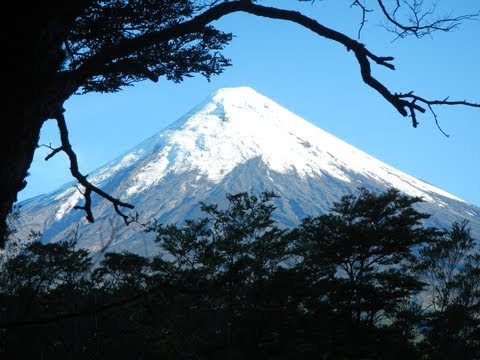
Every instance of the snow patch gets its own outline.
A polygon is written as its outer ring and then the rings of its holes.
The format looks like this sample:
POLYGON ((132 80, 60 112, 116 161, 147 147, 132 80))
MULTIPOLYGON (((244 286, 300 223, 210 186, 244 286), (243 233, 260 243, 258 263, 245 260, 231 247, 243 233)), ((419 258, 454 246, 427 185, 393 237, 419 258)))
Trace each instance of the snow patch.
POLYGON ((140 150, 124 155, 120 160, 115 162, 111 166, 106 166, 97 171, 92 179, 96 184, 100 183, 104 180, 109 178, 115 173, 135 163, 140 157, 145 150, 141 149, 140 150))
POLYGON ((150 162, 145 166, 141 169, 139 173, 135 175, 132 181, 133 185, 126 190, 126 194, 129 196, 142 191, 148 188, 157 183, 165 176, 167 167, 169 164, 169 156, 171 148, 172 147, 166 146, 159 154, 158 158, 155 160, 150 162))
POLYGON ((470 216, 474 217, 478 214, 476 212, 472 211, 465 211, 466 214, 470 216))
POLYGON ((68 198, 64 199, 60 202, 60 206, 55 214, 55 218, 56 220, 60 220, 67 213, 74 208, 74 207, 78 202, 82 196, 82 195, 79 190, 75 188, 72 188, 56 197, 56 199, 60 199, 65 197, 68 196, 68 198))

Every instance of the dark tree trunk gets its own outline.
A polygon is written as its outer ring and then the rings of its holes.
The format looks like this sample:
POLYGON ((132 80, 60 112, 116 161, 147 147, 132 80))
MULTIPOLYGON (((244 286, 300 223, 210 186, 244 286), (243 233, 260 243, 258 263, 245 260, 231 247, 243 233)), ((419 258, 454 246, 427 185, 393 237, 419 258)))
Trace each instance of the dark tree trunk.
POLYGON ((12 37, 8 39, 8 47, 14 49, 23 48, 23 64, 20 65, 20 59, 12 55, 8 59, 11 63, 8 69, 19 69, 5 73, 10 89, 18 89, 15 95, 9 94, 12 100, 7 99, 7 108, 12 109, 1 123, 1 129, 0 192, 0 249, 4 246, 8 234, 7 217, 17 199, 17 195, 26 186, 28 173, 39 139, 40 131, 43 123, 58 111, 62 109, 63 102, 74 92, 67 89, 67 82, 58 78, 64 59, 64 53, 61 47, 68 27, 82 8, 92 0, 78 0, 70 2, 56 0, 42 2, 25 5, 25 12, 22 16, 23 22, 21 26, 22 39, 12 37), (19 113, 15 109, 23 99, 24 103, 23 118, 13 115, 19 113))
POLYGON ((17 199, 17 195, 26 185, 26 178, 28 174, 28 170, 33 159, 34 152, 38 142, 41 126, 43 121, 40 117, 35 118, 9 118, 2 123, 4 138, 2 145, 2 159, 0 164, 2 171, 0 178, 0 247, 3 247, 7 234, 7 230, 6 219, 12 208, 12 206, 17 199))

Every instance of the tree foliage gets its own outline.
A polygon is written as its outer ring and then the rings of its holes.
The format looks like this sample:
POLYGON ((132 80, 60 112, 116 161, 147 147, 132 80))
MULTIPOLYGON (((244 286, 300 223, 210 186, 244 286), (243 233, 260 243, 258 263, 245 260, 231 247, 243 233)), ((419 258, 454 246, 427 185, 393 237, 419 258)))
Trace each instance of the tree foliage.
POLYGON ((441 238, 421 250, 421 259, 418 265, 421 275, 429 285, 427 294, 427 300, 431 310, 425 318, 427 326, 425 332, 424 351, 428 353, 431 358, 439 359, 462 358, 478 358, 480 353, 480 254, 475 240, 471 237, 467 222, 455 222, 450 229, 441 238))
POLYGON ((76 248, 75 240, 53 244, 32 243, 19 254, 4 260, 0 280, 2 315, 0 326, 2 355, 29 358, 69 359, 82 358, 122 359, 185 358, 208 359, 318 359, 478 359, 479 352, 480 257, 477 243, 470 236, 466 223, 454 223, 448 231, 425 227, 422 221, 429 216, 414 209, 420 199, 406 196, 393 189, 377 195, 362 189, 358 194, 344 197, 325 215, 305 218, 297 228, 280 230, 273 219, 275 194, 266 192, 258 196, 249 193, 229 194, 225 209, 213 204, 201 204, 206 217, 175 225, 153 224, 149 231, 155 232, 159 253, 149 259, 130 253, 107 253, 94 269, 87 251, 76 248))

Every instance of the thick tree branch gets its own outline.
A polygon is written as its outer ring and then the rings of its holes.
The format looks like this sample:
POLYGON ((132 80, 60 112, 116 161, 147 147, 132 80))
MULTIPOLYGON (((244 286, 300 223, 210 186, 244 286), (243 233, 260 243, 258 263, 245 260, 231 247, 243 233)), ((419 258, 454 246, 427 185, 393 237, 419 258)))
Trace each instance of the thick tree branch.
MULTIPOLYGON (((110 69, 114 60, 140 50, 145 49, 157 43, 174 39, 181 36, 200 31, 210 23, 226 15, 237 12, 243 12, 258 16, 288 21, 298 24, 322 37, 336 42, 346 47, 347 51, 353 51, 360 66, 360 72, 364 82, 379 93, 383 97, 403 116, 410 116, 414 127, 418 126, 417 113, 424 113, 426 109, 416 103, 419 99, 408 98, 407 94, 394 94, 382 83, 372 75, 371 66, 371 60, 379 65, 394 70, 395 68, 392 62, 394 58, 390 56, 376 56, 361 43, 333 29, 329 28, 306 16, 296 11, 287 10, 257 5, 247 1, 233 1, 218 4, 192 19, 169 28, 139 36, 136 38, 123 40, 118 46, 106 49, 91 57, 77 70, 67 74, 78 80, 99 75, 110 69)), ((464 101, 444 103, 448 105, 454 105, 475 106, 475 104, 464 101)), ((383 3, 379 0, 380 4, 384 8, 383 3)))
MULTIPOLYGON (((76 206, 73 208, 84 210, 86 214, 86 219, 90 222, 94 222, 94 217, 91 208, 91 197, 92 191, 112 203, 116 212, 123 218, 126 225, 130 223, 129 217, 120 210, 120 207, 125 207, 133 210, 134 206, 113 197, 100 189, 87 180, 87 176, 80 173, 78 165, 77 157, 70 144, 67 126, 63 113, 59 111, 56 117, 56 119, 60 135, 62 145, 59 149, 66 153, 70 162, 70 169, 71 173, 85 189, 82 193, 85 199, 85 204, 82 206, 76 206)), ((54 153, 59 152, 55 148, 54 153)))
POLYGON ((344 45, 349 50, 353 51, 360 66, 360 71, 364 82, 374 89, 396 108, 399 113, 404 116, 410 115, 412 119, 412 123, 414 127, 418 127, 417 112, 424 113, 426 109, 416 103, 421 102, 427 105, 462 105, 472 107, 480 107, 478 103, 463 101, 448 101, 428 100, 417 96, 412 93, 406 94, 394 94, 384 85, 372 76, 370 59, 378 64, 394 70, 394 66, 390 63, 394 57, 380 57, 373 54, 362 44, 337 31, 326 27, 298 12, 266 7, 257 5, 251 5, 251 7, 242 11, 260 16, 291 21, 303 26, 321 36, 344 45))
POLYGON ((151 46, 156 43, 173 39, 191 33, 200 31, 209 23, 231 13, 238 12, 244 12, 259 16, 270 18, 290 21, 299 24, 321 36, 339 43, 354 52, 360 65, 362 77, 365 83, 376 90, 394 106, 403 116, 407 115, 404 102, 400 101, 382 84, 371 76, 370 59, 378 64, 393 70, 394 66, 391 62, 394 57, 380 57, 369 51, 364 45, 340 32, 329 28, 298 12, 257 5, 248 2, 238 1, 223 3, 217 5, 191 20, 170 28, 140 36, 136 38, 125 40, 114 48, 105 49, 85 62, 78 70, 70 72, 70 76, 76 78, 86 78, 102 74, 109 67, 114 59, 125 56, 131 53, 151 46))
POLYGON ((129 55, 137 51, 148 48, 153 45, 162 42, 168 41, 191 33, 202 32, 207 25, 216 20, 226 15, 237 12, 244 12, 259 16, 290 21, 306 27, 321 36, 338 42, 346 46, 349 50, 356 47, 362 47, 365 54, 372 60, 378 64, 389 68, 394 69, 393 65, 388 62, 394 59, 391 57, 380 57, 375 55, 366 49, 363 45, 343 34, 320 24, 314 20, 298 12, 257 5, 243 1, 230 2, 222 3, 211 8, 193 19, 166 29, 161 30, 138 36, 138 37, 124 40, 114 47, 105 49, 85 61, 77 70, 64 73, 73 78, 82 79, 94 76, 102 75, 106 67, 112 66, 112 61, 129 55))
POLYGON ((374 89, 396 108, 399 113, 404 116, 408 115, 406 108, 406 102, 398 98, 388 90, 386 86, 373 77, 371 73, 371 65, 370 60, 380 65, 393 70, 396 68, 390 63, 395 59, 392 57, 381 57, 376 55, 371 52, 361 43, 337 31, 324 26, 316 21, 298 12, 254 5, 253 4, 251 9, 246 12, 260 16, 291 21, 300 25, 323 37, 341 44, 345 46, 348 51, 352 51, 355 55, 360 66, 360 70, 363 81, 368 85, 374 89))

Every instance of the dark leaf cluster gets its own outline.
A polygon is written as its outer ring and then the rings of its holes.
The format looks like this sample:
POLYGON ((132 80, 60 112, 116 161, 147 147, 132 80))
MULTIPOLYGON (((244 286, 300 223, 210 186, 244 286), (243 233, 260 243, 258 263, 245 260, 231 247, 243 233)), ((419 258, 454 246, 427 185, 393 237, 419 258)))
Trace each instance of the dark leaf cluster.
POLYGON ((205 26, 196 31, 176 35, 174 29, 177 24, 184 22, 194 16, 197 7, 192 1, 180 0, 159 1, 155 0, 129 1, 123 0, 92 2, 77 19, 66 36, 63 47, 66 55, 65 71, 80 73, 84 79, 81 92, 115 92, 132 83, 148 79, 154 81, 163 76, 175 82, 180 82, 184 77, 200 74, 208 78, 221 72, 231 62, 219 53, 231 39, 231 34, 224 33, 210 26, 205 26), (172 34, 163 41, 153 42, 150 41, 168 29, 172 34), (151 44, 141 47, 142 42, 151 44))

